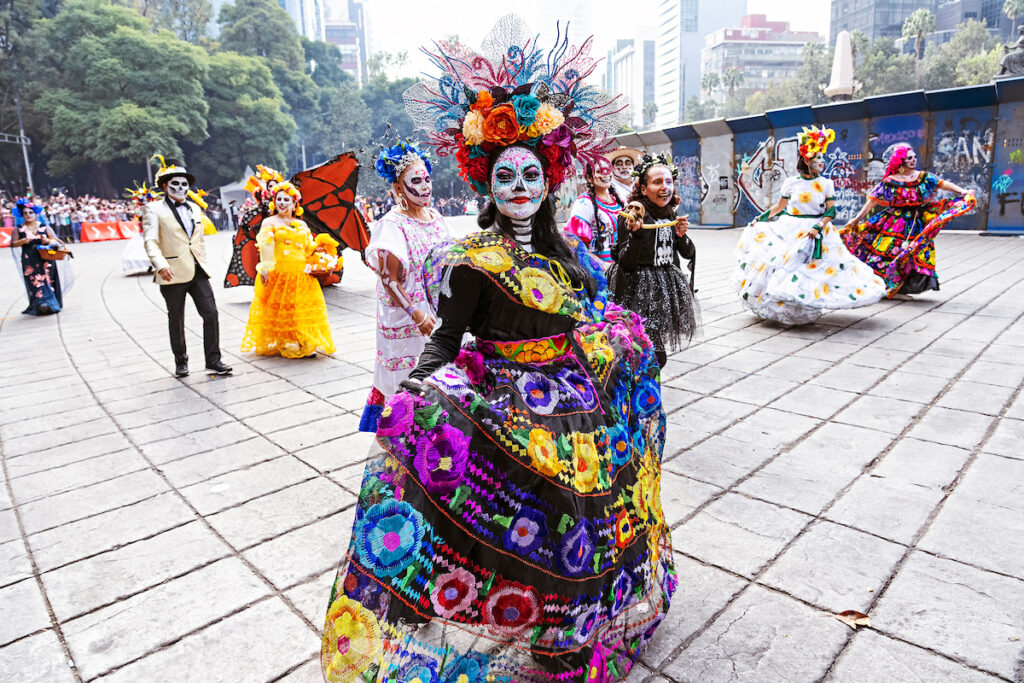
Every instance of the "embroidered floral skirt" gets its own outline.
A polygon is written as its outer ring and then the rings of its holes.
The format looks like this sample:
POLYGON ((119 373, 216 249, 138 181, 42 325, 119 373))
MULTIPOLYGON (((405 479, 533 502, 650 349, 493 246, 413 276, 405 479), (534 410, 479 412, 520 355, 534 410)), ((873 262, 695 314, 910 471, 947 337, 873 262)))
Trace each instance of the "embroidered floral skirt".
POLYGON ((270 274, 266 285, 258 277, 241 347, 242 352, 253 350, 262 355, 279 355, 289 358, 302 358, 320 350, 325 353, 334 353, 335 347, 330 329, 325 300, 319 281, 304 272, 304 263, 291 264, 278 264, 270 274))
POLYGON ((670 537, 660 505, 660 471, 665 428, 656 360, 637 317, 611 305, 604 322, 580 325, 574 332, 526 342, 478 342, 465 346, 454 363, 439 368, 426 380, 424 397, 403 392, 389 398, 379 424, 376 453, 365 471, 351 541, 333 586, 323 633, 321 660, 326 681, 479 682, 607 681, 626 675, 666 614, 676 584, 670 537))
POLYGON ((752 222, 744 229, 735 252, 738 266, 733 276, 733 285, 744 306, 758 317, 790 325, 806 324, 815 321, 828 310, 861 307, 878 302, 886 293, 885 283, 864 263, 859 260, 845 247, 837 229, 827 225, 822 235, 822 253, 820 258, 812 258, 814 240, 807 234, 815 222, 810 219, 784 215, 774 222, 752 222))

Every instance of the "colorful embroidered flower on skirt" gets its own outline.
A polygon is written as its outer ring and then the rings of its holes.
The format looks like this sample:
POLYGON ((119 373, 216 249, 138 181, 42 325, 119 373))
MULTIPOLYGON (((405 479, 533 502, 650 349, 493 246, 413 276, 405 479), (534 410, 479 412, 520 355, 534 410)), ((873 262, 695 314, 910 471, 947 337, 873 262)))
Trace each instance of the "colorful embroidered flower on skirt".
POLYGON ((632 454, 631 445, 631 441, 623 425, 618 423, 608 428, 608 434, 610 442, 609 446, 612 458, 612 462, 616 467, 620 467, 629 462, 632 454))
POLYGON ((445 423, 417 440, 414 467, 426 489, 433 493, 448 493, 456 489, 462 481, 469 458, 470 437, 449 424, 445 423))
POLYGON ((530 267, 522 270, 519 274, 520 278, 521 294, 522 301, 529 307, 550 313, 559 313, 564 297, 562 290, 550 274, 537 268, 530 267))
POLYGON ((612 596, 613 600, 609 612, 609 618, 614 619, 632 602, 634 585, 633 578, 630 572, 627 568, 623 567, 620 571, 615 580, 612 587, 612 596))
POLYGON ((594 603, 585 608, 577 617, 575 621, 575 631, 573 636, 576 641, 581 643, 585 643, 590 640, 602 618, 602 611, 599 603, 594 603))
POLYGON ((477 593, 475 576, 465 569, 460 567, 450 572, 443 574, 436 579, 434 589, 431 593, 431 602, 437 614, 443 618, 448 619, 452 618, 455 614, 469 609, 477 593))
POLYGON ((656 412, 661 406, 660 386, 657 380, 646 374, 638 384, 633 394, 632 400, 633 404, 633 409, 640 418, 647 418, 656 412))
POLYGON ((421 514, 408 503, 391 500, 373 506, 366 511, 364 517, 358 522, 355 532, 355 544, 363 564, 380 576, 393 577, 411 564, 423 538, 424 532, 424 522, 421 514))
POLYGON ((649 458, 645 457, 637 474, 637 479, 633 486, 632 504, 640 520, 646 522, 650 513, 650 498, 653 490, 656 485, 655 476, 649 466, 649 458))
POLYGON ((569 576, 579 576, 589 569, 596 549, 593 527, 589 521, 584 519, 577 522, 575 526, 564 534, 558 552, 557 559, 562 570, 569 576))
POLYGON ((400 392, 389 399, 381 414, 377 432, 378 436, 395 436, 405 433, 412 424, 416 402, 413 396, 407 392, 400 392))
POLYGON ((587 667, 587 672, 586 683, 608 683, 615 679, 610 673, 607 661, 609 650, 599 643, 596 643, 592 651, 591 657, 587 667))
POLYGON ((487 271, 493 273, 503 273, 511 269, 513 265, 513 261, 506 250, 493 246, 481 248, 471 248, 466 250, 465 254, 474 265, 487 271))
POLYGON ((559 373, 558 378, 559 382, 564 388, 564 392, 576 400, 583 409, 587 411, 593 410, 598 405, 598 398, 595 390, 590 380, 579 373, 566 369, 559 373))
POLYGON ((328 610, 322 643, 321 658, 321 665, 328 681, 352 681, 359 677, 375 662, 382 650, 382 644, 380 627, 374 615, 359 603, 341 595, 334 602, 328 610))
POLYGON ((503 540, 506 548, 526 556, 541 545, 547 537, 548 533, 546 516, 540 511, 523 505, 514 517, 509 529, 503 535, 503 540))
POLYGON ((398 670, 396 680, 405 683, 414 683, 414 681, 419 681, 419 683, 439 683, 439 676, 437 670, 437 662, 423 655, 415 654, 410 656, 409 660, 398 670))
POLYGON ((531 410, 540 415, 550 415, 554 410, 560 399, 560 395, 554 383, 545 375, 539 372, 526 372, 516 381, 516 388, 531 410))
POLYGON ((471 652, 454 659, 444 670, 442 677, 442 683, 485 683, 489 668, 489 660, 484 653, 471 652))
POLYGON ((538 595, 536 589, 513 581, 503 580, 492 588, 486 599, 483 610, 484 622, 493 633, 501 637, 514 638, 531 628, 539 621, 541 614, 538 595))
POLYGON ((621 549, 626 547, 635 538, 635 529, 631 518, 627 509, 622 508, 617 515, 615 526, 615 542, 617 547, 621 549))
POLYGON ((587 493, 599 486, 599 457, 593 435, 573 431, 571 439, 573 448, 575 474, 574 483, 577 489, 583 493, 587 493))
POLYGON ((557 476, 564 468, 564 464, 559 458, 556 444, 552 433, 543 427, 530 430, 527 451, 531 459, 532 466, 541 473, 548 476, 557 476))

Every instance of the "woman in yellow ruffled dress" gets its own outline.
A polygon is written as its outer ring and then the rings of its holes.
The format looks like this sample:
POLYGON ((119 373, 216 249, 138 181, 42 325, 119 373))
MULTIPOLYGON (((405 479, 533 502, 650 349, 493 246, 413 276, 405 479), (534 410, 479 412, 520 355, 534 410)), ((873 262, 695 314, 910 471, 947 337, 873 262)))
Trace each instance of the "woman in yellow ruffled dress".
POLYGON ((301 196, 291 183, 283 182, 274 186, 274 199, 270 206, 273 215, 263 220, 257 239, 261 258, 257 268, 259 274, 241 348, 242 352, 252 350, 261 355, 279 355, 289 358, 299 358, 314 355, 318 349, 327 355, 336 351, 330 329, 325 300, 319 283, 311 273, 307 262, 316 260, 320 255, 316 253, 321 244, 312 234, 305 222, 297 218, 303 210, 298 206, 301 196))

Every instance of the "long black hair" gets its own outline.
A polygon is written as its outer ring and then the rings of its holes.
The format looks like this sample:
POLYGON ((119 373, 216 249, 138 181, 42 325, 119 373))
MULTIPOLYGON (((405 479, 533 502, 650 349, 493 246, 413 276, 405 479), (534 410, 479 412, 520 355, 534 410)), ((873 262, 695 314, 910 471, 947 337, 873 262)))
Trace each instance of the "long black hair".
MULTIPOLYGON (((583 286, 591 297, 595 296, 597 289, 596 281, 583 267, 563 237, 555 217, 556 211, 553 195, 549 192, 547 197, 543 200, 532 221, 532 247, 534 252, 560 264, 575 286, 583 286)), ((499 212, 493 200, 489 200, 476 219, 480 228, 487 229, 496 224, 502 232, 514 240, 515 236, 512 226, 511 219, 499 212)), ((489 164, 490 169, 504 148, 491 152, 489 164)), ((546 163, 542 155, 536 155, 547 172, 546 163)))

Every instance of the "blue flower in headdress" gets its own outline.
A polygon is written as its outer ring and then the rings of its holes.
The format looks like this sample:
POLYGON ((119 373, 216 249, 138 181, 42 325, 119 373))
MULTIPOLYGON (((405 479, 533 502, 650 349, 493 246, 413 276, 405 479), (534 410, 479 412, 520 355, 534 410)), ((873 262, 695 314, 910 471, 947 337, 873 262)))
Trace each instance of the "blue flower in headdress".
POLYGON ((516 115, 517 120, 521 128, 527 128, 534 123, 541 103, 539 99, 530 95, 517 95, 512 97, 511 101, 516 115))
POLYGON ((383 149, 376 160, 375 169, 378 175, 388 183, 394 183, 406 166, 413 161, 419 160, 423 162, 429 174, 432 170, 432 166, 428 158, 427 153, 420 150, 412 144, 405 142, 401 142, 388 148, 383 149))

